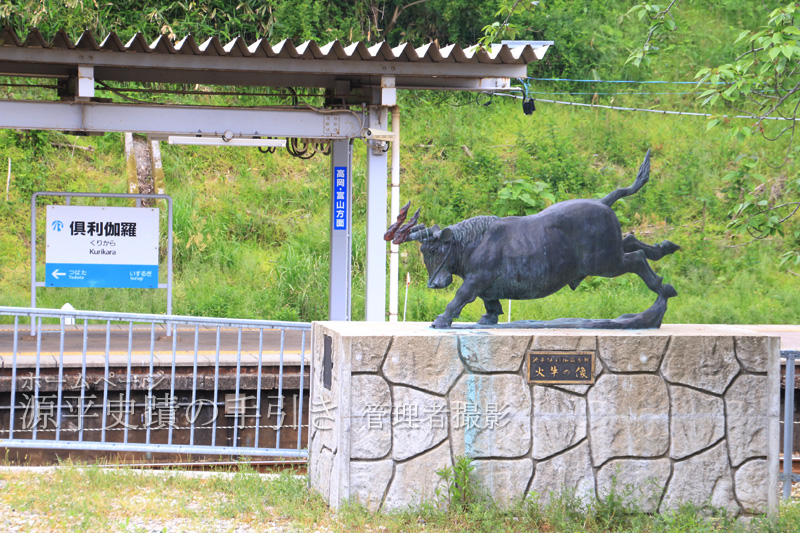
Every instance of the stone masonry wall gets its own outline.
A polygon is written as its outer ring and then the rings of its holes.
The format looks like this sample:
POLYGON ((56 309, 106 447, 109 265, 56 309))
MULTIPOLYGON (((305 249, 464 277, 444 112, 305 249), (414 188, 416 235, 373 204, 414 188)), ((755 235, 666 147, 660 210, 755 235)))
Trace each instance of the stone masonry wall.
POLYGON ((435 471, 464 454, 474 459, 476 481, 499 503, 507 503, 535 492, 543 502, 567 489, 584 498, 603 497, 616 479, 618 489, 628 486, 646 511, 665 511, 684 503, 709 504, 745 515, 773 511, 777 505, 779 402, 779 339, 736 327, 675 325, 649 331, 528 330, 435 331, 423 324, 338 323, 314 323, 310 467, 311 485, 334 507, 351 498, 373 509, 396 509, 433 498, 441 480, 435 471), (525 352, 530 349, 560 351, 593 350, 597 352, 594 385, 529 385, 525 352), (323 385, 324 335, 331 337, 332 368, 330 390, 323 385))

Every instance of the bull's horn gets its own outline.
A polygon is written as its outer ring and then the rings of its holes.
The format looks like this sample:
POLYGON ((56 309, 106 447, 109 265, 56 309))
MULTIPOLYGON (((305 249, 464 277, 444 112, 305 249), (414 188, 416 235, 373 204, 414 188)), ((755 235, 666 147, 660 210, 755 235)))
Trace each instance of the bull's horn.
MULTIPOLYGON (((425 229, 425 224, 417 224, 409 229, 403 242, 410 241, 419 240, 414 236, 425 229)), ((396 238, 396 240, 392 242, 395 244, 399 244, 396 238)))
POLYGON ((411 231, 416 225, 419 217, 420 209, 418 209, 412 217, 410 221, 397 230, 397 231, 392 242, 394 244, 399 244, 408 240, 408 236, 411 231))
POLYGON ((387 230, 384 235, 384 240, 389 241, 393 239, 398 230, 405 220, 407 216, 408 211, 410 207, 410 200, 406 205, 401 208, 397 217, 396 222, 389 226, 387 230))

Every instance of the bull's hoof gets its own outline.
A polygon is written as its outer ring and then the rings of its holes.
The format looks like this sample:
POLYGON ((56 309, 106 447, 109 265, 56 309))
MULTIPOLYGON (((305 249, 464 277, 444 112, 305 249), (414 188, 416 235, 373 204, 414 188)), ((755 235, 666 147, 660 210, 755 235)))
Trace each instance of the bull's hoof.
POLYGON ((436 329, 445 329, 450 327, 452 321, 449 321, 444 318, 441 315, 436 318, 432 324, 432 327, 436 329))
POLYGON ((659 245, 664 254, 672 254, 681 249, 681 247, 670 241, 665 240, 659 245))
POLYGON ((675 297, 679 294, 677 292, 672 285, 668 284, 664 284, 662 287, 662 295, 666 298, 670 298, 675 297))
POLYGON ((479 325, 496 325, 498 322, 498 316, 494 315, 486 314, 484 314, 478 322, 479 325))

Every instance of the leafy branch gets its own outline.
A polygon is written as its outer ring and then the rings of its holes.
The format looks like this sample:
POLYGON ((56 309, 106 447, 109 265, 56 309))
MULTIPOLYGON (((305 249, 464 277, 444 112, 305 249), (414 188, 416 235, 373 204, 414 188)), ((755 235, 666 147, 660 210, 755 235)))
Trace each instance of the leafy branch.
POLYGON ((371 22, 375 29, 376 40, 380 40, 390 33, 397 23, 401 15, 408 9, 418 4, 427 2, 429 0, 416 0, 404 5, 399 3, 395 5, 391 16, 383 29, 380 28, 381 22, 385 19, 384 6, 379 4, 376 0, 370 0, 369 4, 370 18, 371 22))
POLYGON ((643 45, 639 48, 633 51, 629 56, 625 64, 632 63, 637 67, 644 63, 645 65, 649 64, 650 59, 647 54, 658 49, 651 44, 653 37, 665 31, 671 32, 677 30, 677 24, 671 10, 679 0, 672 0, 666 8, 647 2, 635 5, 629 9, 625 16, 632 20, 635 18, 642 21, 646 17, 650 20, 650 24, 647 36, 643 45))
POLYGON ((519 33, 520 28, 511 22, 512 16, 525 10, 537 7, 544 7, 544 1, 516 0, 501 0, 498 11, 494 14, 496 18, 505 17, 502 23, 498 20, 482 28, 484 35, 478 41, 478 45, 485 50, 489 48, 491 44, 503 39, 515 39, 519 33))
POLYGON ((735 203, 728 214, 729 218, 727 230, 734 234, 747 235, 750 239, 744 243, 727 246, 731 248, 742 247, 767 238, 778 236, 788 239, 791 249, 782 256, 781 265, 792 258, 796 264, 800 264, 800 230, 787 237, 784 224, 800 210, 800 201, 779 201, 780 197, 786 194, 796 195, 800 190, 800 179, 796 179, 785 185, 779 180, 771 186, 768 193, 767 181, 761 175, 754 172, 759 160, 755 158, 739 158, 739 167, 722 178, 727 184, 721 192, 735 203), (750 189, 753 183, 760 183, 755 188, 750 189))

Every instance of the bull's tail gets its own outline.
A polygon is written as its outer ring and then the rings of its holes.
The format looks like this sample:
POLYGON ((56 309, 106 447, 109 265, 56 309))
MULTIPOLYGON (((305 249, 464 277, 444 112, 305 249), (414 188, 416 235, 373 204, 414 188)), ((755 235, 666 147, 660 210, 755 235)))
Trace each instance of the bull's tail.
POLYGON ((643 162, 639 170, 634 184, 630 187, 618 189, 609 194, 599 201, 610 207, 619 199, 625 197, 635 194, 640 189, 648 182, 650 170, 650 150, 648 149, 643 162))

